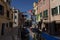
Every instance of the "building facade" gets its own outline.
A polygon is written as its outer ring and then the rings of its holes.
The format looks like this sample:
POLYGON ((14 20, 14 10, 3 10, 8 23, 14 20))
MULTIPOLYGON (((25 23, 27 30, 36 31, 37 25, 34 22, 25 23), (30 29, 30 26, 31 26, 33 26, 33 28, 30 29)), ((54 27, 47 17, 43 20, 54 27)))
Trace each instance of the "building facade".
POLYGON ((13 27, 18 27, 18 19, 19 11, 17 9, 13 9, 13 13, 14 11, 13 16, 13 27))
POLYGON ((13 27, 20 27, 24 22, 24 18, 23 13, 16 9, 13 9, 13 27))
POLYGON ((36 17, 34 18, 33 18, 35 22, 36 23, 35 25, 36 25, 36 26, 38 29, 38 26, 36 24, 37 24, 39 24, 40 20, 40 14, 38 12, 38 4, 39 3, 35 2, 33 4, 33 15, 32 16, 36 17))
POLYGON ((34 2, 33 5, 34 14, 37 15, 38 14, 37 11, 38 7, 36 6, 38 5, 37 2, 34 2))
POLYGON ((49 8, 50 3, 49 5, 49 0, 39 0, 38 3, 38 12, 40 15, 40 21, 41 19, 40 23, 41 21, 43 22, 39 24, 41 24, 40 27, 41 25, 40 29, 43 30, 41 29, 45 28, 45 24, 49 23, 49 17, 50 11, 49 13, 50 8, 49 10, 50 6, 49 8))
POLYGON ((11 0, 10 1, 6 0, 7 1, 3 0, 0 0, 0 35, 4 35, 8 33, 10 29, 8 29, 12 27, 13 26, 9 23, 13 21, 12 20, 10 16, 11 16, 12 12, 11 7, 10 9, 10 4, 11 0))
POLYGON ((0 0, 0 40, 12 40, 12 33, 13 21, 13 12, 11 6, 10 2, 11 4, 11 0, 0 0))
POLYGON ((0 40, 9 40, 16 39, 18 35, 17 36, 18 32, 18 28, 14 28, 16 27, 20 26, 19 27, 23 24, 24 20, 24 17, 22 16, 23 14, 18 11, 20 10, 16 10, 12 8, 11 7, 11 1, 13 0, 0 0, 0 40), (13 37, 13 38, 12 39, 12 37, 13 37))
POLYGON ((60 1, 59 3, 60 0, 50 0, 50 13, 51 21, 53 25, 53 30, 52 28, 53 31, 52 32, 54 35, 59 36, 60 36, 60 1), (53 32, 54 32, 55 33, 53 33, 53 32))
POLYGON ((38 12, 40 15, 40 19, 42 23, 41 22, 41 27, 40 25, 42 32, 44 28, 45 30, 48 34, 59 36, 60 34, 60 26, 59 28, 60 24, 60 21, 59 23, 60 19, 59 17, 60 15, 59 16, 60 10, 60 3, 59 2, 60 0, 38 0, 38 12))
POLYGON ((24 24, 26 19, 23 13, 20 14, 22 14, 21 19, 21 25, 23 25, 24 24))

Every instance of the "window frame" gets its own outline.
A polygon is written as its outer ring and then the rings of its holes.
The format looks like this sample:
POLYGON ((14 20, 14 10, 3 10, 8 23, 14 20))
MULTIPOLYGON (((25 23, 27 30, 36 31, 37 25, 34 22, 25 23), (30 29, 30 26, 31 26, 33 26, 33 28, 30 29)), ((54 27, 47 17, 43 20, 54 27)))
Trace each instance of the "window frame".
POLYGON ((59 6, 59 15, 60 13, 60 4, 59 6))
POLYGON ((4 15, 4 6, 0 5, 0 15, 4 15))
POLYGON ((17 13, 16 9, 14 12, 15 13, 17 13))
POLYGON ((58 7, 53 8, 51 10, 52 12, 52 16, 57 15, 58 15, 58 7))
POLYGON ((40 12, 40 17, 42 17, 42 12, 40 12))
POLYGON ((44 10, 46 11, 43 11, 43 18, 47 18, 48 16, 48 10, 44 10))
POLYGON ((18 17, 15 15, 14 18, 15 19, 18 17))

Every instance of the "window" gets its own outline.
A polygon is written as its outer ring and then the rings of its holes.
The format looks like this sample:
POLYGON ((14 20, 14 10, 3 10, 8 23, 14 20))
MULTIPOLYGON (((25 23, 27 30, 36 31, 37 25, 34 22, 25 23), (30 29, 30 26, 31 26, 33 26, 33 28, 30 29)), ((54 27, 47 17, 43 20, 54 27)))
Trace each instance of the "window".
POLYGON ((40 14, 40 17, 42 17, 42 11, 40 14))
POLYGON ((52 14, 53 16, 58 14, 58 8, 56 7, 54 8, 52 8, 52 14))
POLYGON ((2 23, 1 35, 4 35, 5 23, 2 23))
POLYGON ((8 23, 6 23, 6 27, 8 27, 8 23))
MULTIPOLYGON (((10 5, 11 4, 11 0, 4 0, 4 2, 5 2, 10 5)), ((3 1, 3 0, 2 0, 2 1, 3 1)))
POLYGON ((6 1, 10 6, 11 1, 12 0, 6 0, 6 1))
POLYGON ((17 13, 17 11, 14 11, 14 13, 17 13))
POLYGON ((24 15, 21 16, 24 17, 24 15))
POLYGON ((4 8, 1 4, 0 7, 0 15, 4 15, 4 8))
POLYGON ((11 18, 13 19, 13 14, 11 14, 11 18))
POLYGON ((11 27, 12 29, 13 24, 12 26, 12 22, 9 22, 9 27, 11 27))
POLYGON ((45 10, 43 13, 44 18, 45 17, 48 17, 48 10, 45 10))
POLYGON ((16 25, 16 22, 15 23, 16 25))
POLYGON ((17 18, 15 14, 15 20, 17 18))
POLYGON ((7 16, 9 19, 9 11, 7 11, 7 16))

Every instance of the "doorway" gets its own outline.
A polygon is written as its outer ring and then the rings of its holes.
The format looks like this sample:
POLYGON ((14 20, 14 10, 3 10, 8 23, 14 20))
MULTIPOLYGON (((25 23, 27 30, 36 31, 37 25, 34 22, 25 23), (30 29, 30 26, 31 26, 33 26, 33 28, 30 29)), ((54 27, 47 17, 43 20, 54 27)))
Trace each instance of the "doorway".
POLYGON ((4 35, 5 25, 5 23, 2 23, 1 35, 4 35))

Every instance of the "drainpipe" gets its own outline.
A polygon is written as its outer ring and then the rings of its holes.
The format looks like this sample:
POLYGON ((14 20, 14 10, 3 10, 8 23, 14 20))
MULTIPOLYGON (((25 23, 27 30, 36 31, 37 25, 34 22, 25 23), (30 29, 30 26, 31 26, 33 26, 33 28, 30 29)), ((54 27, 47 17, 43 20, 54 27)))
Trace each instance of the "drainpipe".
POLYGON ((49 1, 49 15, 48 20, 49 18, 48 26, 48 31, 49 29, 48 33, 50 34, 50 30, 51 32, 50 28, 50 24, 49 23, 51 23, 51 16, 50 12, 51 14, 50 10, 51 12, 50 7, 50 0, 49 1))
MULTIPOLYGON (((59 13, 59 6, 58 7, 58 15, 59 13)), ((59 5, 59 1, 58 4, 59 5)))

